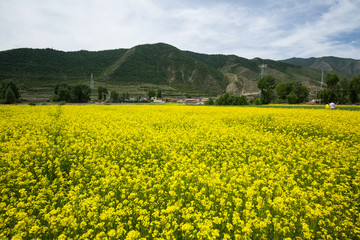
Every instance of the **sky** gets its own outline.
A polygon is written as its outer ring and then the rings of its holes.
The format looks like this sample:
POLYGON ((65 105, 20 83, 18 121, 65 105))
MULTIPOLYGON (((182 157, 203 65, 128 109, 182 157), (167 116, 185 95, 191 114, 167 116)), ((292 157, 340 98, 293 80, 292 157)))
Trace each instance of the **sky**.
POLYGON ((130 48, 136 45, 161 42, 170 44, 180 49, 209 54, 233 54, 250 59, 257 57, 268 59, 279 60, 294 57, 311 57, 334 56, 346 58, 360 59, 360 0, 198 0, 36 0, 0 0, 0 51, 18 48, 50 48, 66 51, 88 50, 93 51, 123 48, 130 48))

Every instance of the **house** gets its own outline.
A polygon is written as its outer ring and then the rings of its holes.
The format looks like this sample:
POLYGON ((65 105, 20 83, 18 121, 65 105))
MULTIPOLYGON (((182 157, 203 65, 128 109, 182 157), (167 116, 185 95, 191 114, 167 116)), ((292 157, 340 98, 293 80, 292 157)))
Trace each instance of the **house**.
POLYGON ((151 99, 153 103, 164 103, 163 99, 155 97, 152 97, 151 99))
POLYGON ((200 103, 202 104, 200 105, 205 105, 207 101, 208 103, 209 99, 210 98, 202 98, 200 103))
POLYGON ((198 105, 201 104, 200 99, 185 99, 184 104, 194 105, 198 105))

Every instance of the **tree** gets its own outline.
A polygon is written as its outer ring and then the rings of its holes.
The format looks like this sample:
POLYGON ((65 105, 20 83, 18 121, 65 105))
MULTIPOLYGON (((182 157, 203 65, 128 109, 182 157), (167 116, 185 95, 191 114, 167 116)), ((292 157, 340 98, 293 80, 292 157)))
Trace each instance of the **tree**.
POLYGON ((283 100, 287 100, 290 104, 296 103, 300 103, 306 101, 309 94, 309 92, 308 88, 304 86, 299 82, 281 82, 276 86, 275 90, 278 97, 283 100), (291 95, 291 96, 288 95, 292 94, 291 95))
POLYGON ((220 96, 216 101, 216 105, 229 105, 229 101, 230 97, 229 93, 226 92, 226 93, 220 96))
POLYGON ((151 99, 151 98, 156 96, 156 94, 154 90, 149 90, 148 93, 148 97, 150 101, 151 99))
POLYGON ((58 92, 58 101, 62 101, 69 102, 71 99, 71 88, 65 88, 61 87, 58 92))
POLYGON ((139 94, 136 99, 137 102, 141 102, 141 96, 139 94))
POLYGON ((296 95, 297 99, 296 103, 301 103, 307 101, 309 93, 309 92, 308 88, 304 86, 299 82, 293 82, 292 85, 292 92, 296 95))
POLYGON ((156 97, 158 98, 162 98, 162 91, 159 89, 157 92, 156 97))
POLYGON ((103 89, 102 91, 103 87, 101 86, 99 86, 97 90, 98 92, 98 100, 100 100, 101 102, 102 98, 102 93, 103 89))
POLYGON ((325 81, 326 84, 328 89, 334 89, 337 85, 340 79, 339 78, 337 75, 338 74, 328 74, 325 81))
POLYGON ((350 81, 347 79, 341 79, 339 83, 339 90, 337 92, 338 101, 341 103, 348 103, 350 100, 350 91, 351 93, 350 81))
POLYGON ((252 104, 257 105, 261 105, 261 101, 259 97, 255 97, 257 98, 252 99, 252 104))
POLYGON ((335 101, 336 97, 335 92, 330 89, 324 89, 319 92, 318 91, 318 95, 317 97, 321 99, 322 99, 323 102, 328 103, 332 101, 335 101))
POLYGON ((56 101, 62 101, 69 102, 71 100, 71 96, 72 92, 71 93, 71 88, 68 84, 64 83, 60 83, 62 84, 57 84, 55 87, 53 100, 56 101))
POLYGON ((99 86, 98 89, 98 100, 106 100, 106 97, 108 93, 108 89, 105 87, 99 86))
POLYGON ((121 102, 125 102, 126 98, 126 93, 124 92, 122 92, 120 100, 121 102))
POLYGON ((293 86, 292 86, 290 82, 281 82, 276 86, 275 91, 278 97, 283 100, 286 100, 287 97, 292 91, 293 86))
POLYGON ((240 96, 230 95, 229 102, 228 106, 229 105, 247 105, 248 103, 247 98, 244 96, 240 96))
POLYGON ((128 92, 123 92, 121 98, 121 102, 125 102, 125 101, 130 99, 129 94, 128 92))
POLYGON ((78 103, 85 103, 89 101, 90 99, 91 89, 88 85, 82 84, 77 84, 79 85, 75 85, 72 89, 72 101, 78 103))
POLYGON ((72 87, 65 83, 60 83, 55 86, 53 100, 56 101, 74 102, 77 103, 85 103, 89 101, 90 99, 91 90, 89 86, 83 84, 79 84, 72 87))
POLYGON ((16 102, 17 100, 15 94, 10 86, 9 86, 6 91, 5 96, 5 103, 7 104, 11 104, 16 102))
POLYGON ((208 105, 214 105, 215 103, 214 99, 213 98, 209 98, 207 102, 205 103, 208 105))
POLYGON ((348 80, 344 79, 340 81, 339 77, 335 74, 328 74, 326 78, 326 89, 321 90, 318 94, 318 98, 319 98, 324 102, 336 101, 337 102, 345 103, 349 102, 349 100, 354 103, 357 102, 358 95, 356 92, 355 88, 353 87, 355 82, 356 82, 356 77, 352 80, 349 82, 348 80))
POLYGON ((296 93, 292 91, 291 93, 286 96, 286 98, 289 104, 294 104, 298 102, 298 96, 295 94, 296 93))
POLYGON ((110 99, 112 103, 115 103, 119 101, 119 93, 117 93, 114 89, 112 92, 111 90, 110 99))
POLYGON ((354 103, 358 102, 360 93, 360 75, 358 76, 353 78, 350 82, 350 100, 353 104, 354 103))
POLYGON ((271 102, 274 98, 275 97, 274 90, 276 86, 276 80, 273 76, 269 75, 262 77, 258 82, 258 87, 261 91, 261 98, 260 96, 261 101, 263 104, 267 104, 271 102))
MULTIPOLYGON (((246 96, 241 96, 231 95, 228 93, 226 93, 222 95, 216 100, 216 104, 219 105, 247 105, 248 103, 246 96)), ((210 99, 209 100, 210 102, 210 99)))
POLYGON ((16 101, 20 98, 19 88, 18 87, 14 82, 14 81, 10 79, 11 80, 6 80, 2 82, 1 81, 0 88, 0 100, 3 99, 5 99, 6 95, 6 93, 8 90, 8 88, 10 88, 14 94, 16 101))
POLYGON ((248 99, 246 96, 242 95, 238 98, 240 98, 239 103, 240 101, 240 105, 248 105, 249 104, 248 99))

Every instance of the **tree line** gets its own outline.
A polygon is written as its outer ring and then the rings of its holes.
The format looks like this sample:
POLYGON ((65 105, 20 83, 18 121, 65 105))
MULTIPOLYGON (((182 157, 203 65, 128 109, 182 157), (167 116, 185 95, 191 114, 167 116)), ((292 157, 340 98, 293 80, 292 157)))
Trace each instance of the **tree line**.
POLYGON ((286 102, 290 104, 302 103, 308 100, 309 92, 308 88, 301 83, 297 81, 281 82, 276 85, 277 80, 271 75, 267 75, 262 77, 258 82, 258 87, 260 90, 259 99, 262 104, 268 104, 272 102, 277 98, 279 102, 286 102))
POLYGON ((89 101, 90 100, 91 92, 91 88, 87 85, 83 84, 79 84, 72 86, 71 86, 66 83, 61 83, 56 85, 54 90, 53 101, 58 102, 66 102, 81 103, 85 103, 89 101))
MULTIPOLYGON (((115 103, 125 102, 129 102, 130 100, 130 96, 128 92, 122 92, 122 94, 118 93, 117 91, 113 90, 112 92, 111 90, 110 98, 110 102, 115 103)), ((140 101, 140 97, 138 97, 137 100, 140 101)), ((104 98, 103 100, 105 100, 104 98)))
MULTIPOLYGON (((88 85, 82 84, 71 86, 65 83, 61 83, 56 85, 54 92, 53 101, 58 102, 68 102, 81 103, 85 103, 91 100, 90 95, 91 97, 91 89, 88 85)), ((110 94, 110 102, 115 103, 120 102, 124 102, 130 100, 129 93, 125 92, 121 95, 114 90, 110 94)), ((108 89, 100 85, 97 90, 97 99, 100 101, 106 101, 108 93, 108 89)))
MULTIPOLYGON (((258 87, 260 90, 260 94, 259 99, 262 104, 267 104, 273 102, 277 98, 279 102, 286 102, 290 104, 300 103, 308 101, 309 91, 307 87, 296 81, 285 82, 281 82, 276 85, 276 80, 273 76, 269 75, 261 78, 258 82, 258 87)), ((327 74, 325 81, 325 88, 317 93, 317 98, 323 103, 328 103, 332 101, 345 104, 348 103, 358 103, 360 99, 360 75, 355 77, 351 80, 345 79, 340 79, 337 74, 327 74)))
MULTIPOLYGON (((91 92, 91 88, 84 84, 80 84, 71 86, 66 83, 60 83, 55 86, 54 93, 52 100, 55 102, 64 102, 85 103, 90 101, 91 92)), ((108 88, 100 85, 97 89, 97 99, 100 101, 107 101, 113 103, 129 102, 132 101, 139 102, 144 101, 139 94, 135 100, 131 100, 129 92, 122 92, 121 94, 114 90, 110 92, 110 97, 111 98, 107 99, 109 92, 108 88)), ((156 93, 154 90, 149 90, 147 93, 149 102, 152 97, 162 98, 162 90, 158 89, 156 93)))
POLYGON ((317 97, 324 103, 328 103, 332 101, 340 103, 359 103, 360 97, 360 75, 355 77, 351 80, 345 79, 340 79, 337 74, 329 74, 326 78, 325 83, 326 85, 324 89, 318 92, 317 97))
MULTIPOLYGON (((238 96, 225 93, 215 100, 210 98, 207 104, 226 105, 235 105, 260 104, 267 104, 275 101, 282 102, 286 102, 290 104, 301 103, 308 100, 309 92, 308 88, 297 81, 283 82, 277 83, 277 81, 271 74, 263 77, 259 80, 257 85, 260 90, 259 97, 248 101, 247 96, 238 96)), ((332 101, 340 103, 358 103, 360 100, 360 75, 355 77, 351 80, 341 79, 335 74, 328 74, 325 81, 325 88, 317 93, 317 97, 323 103, 327 103, 332 101)), ((91 89, 88 85, 83 84, 79 84, 72 86, 65 83, 61 83, 56 85, 54 90, 53 101, 58 102, 64 102, 85 103, 90 101, 91 89)), ((16 103, 20 97, 19 89, 13 80, 5 80, 0 82, 0 103, 7 104, 16 103)), ((119 93, 114 90, 110 94, 110 102, 114 103, 130 101, 130 97, 128 92, 119 93)), ((105 101, 109 92, 106 87, 100 86, 97 89, 99 101, 105 101)), ((150 89, 147 93, 149 101, 153 97, 162 98, 162 92, 160 89, 156 92, 150 89)), ((137 102, 141 102, 141 97, 137 96, 137 102)))
MULTIPOLYGON (((272 75, 262 76, 257 85, 260 90, 260 93, 258 98, 253 99, 249 102, 246 96, 231 95, 228 93, 223 94, 215 101, 211 98, 209 99, 208 104, 225 105, 246 105, 250 103, 253 104, 268 104, 276 100, 281 103, 297 104, 308 101, 309 89, 301 83, 297 81, 281 82, 277 83, 277 80, 272 75)), ((326 88, 318 92, 317 96, 323 104, 332 101, 342 103, 358 103, 360 99, 360 76, 355 77, 350 81, 346 79, 341 80, 336 74, 328 74, 325 82, 326 88)), ((77 102, 86 102, 90 100, 91 89, 86 85, 81 84, 71 87, 65 83, 57 85, 54 92, 55 94, 54 101, 77 102)), ((129 93, 124 91, 121 95, 114 90, 110 93, 110 102, 114 103, 130 101, 129 93)), ((105 101, 108 93, 108 88, 100 86, 98 89, 98 100, 105 101)), ((149 101, 153 97, 162 98, 162 91, 149 90, 147 93, 149 101)), ((6 90, 3 90, 0 97, 6 95, 6 90)), ((141 97, 138 96, 137 100, 140 101, 141 97)), ((8 93, 11 99, 11 93, 8 93)), ((4 89, 8 87, 1 87, 4 89)))

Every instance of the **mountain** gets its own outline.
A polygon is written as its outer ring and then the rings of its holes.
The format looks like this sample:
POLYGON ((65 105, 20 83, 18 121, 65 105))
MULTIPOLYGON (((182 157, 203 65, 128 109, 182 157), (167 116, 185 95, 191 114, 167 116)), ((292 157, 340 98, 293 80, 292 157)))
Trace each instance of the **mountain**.
MULTIPOLYGON (((175 47, 164 43, 139 45, 129 49, 118 49, 92 52, 88 51, 65 52, 52 49, 16 49, 0 52, 0 81, 6 79, 12 79, 19 85, 23 97, 51 97, 56 84, 63 82, 74 84, 80 83, 89 84, 92 75, 96 86, 106 86, 110 91, 115 90, 119 92, 127 91, 133 96, 141 95, 145 96, 147 91, 151 89, 161 89, 166 96, 217 96, 226 92, 233 94, 257 94, 259 90, 256 86, 260 71, 259 65, 266 64, 265 73, 273 76, 280 81, 300 81, 313 92, 320 89, 321 71, 313 68, 291 64, 286 62, 260 59, 248 59, 233 55, 211 55, 179 50, 175 47)), ((93 91, 94 99, 97 91, 93 91)))
POLYGON ((0 77, 4 78, 8 77, 46 80, 50 81, 54 79, 79 79, 85 77, 90 73, 97 75, 101 74, 106 68, 125 53, 127 49, 110 50, 94 52, 86 51, 85 50, 74 52, 65 52, 52 49, 33 49, 23 48, 0 52, 0 77))
POLYGON ((147 90, 155 88, 161 88, 169 95, 182 95, 186 94, 205 95, 216 95, 221 94, 225 91, 229 81, 225 74, 209 65, 190 56, 184 52, 170 45, 160 43, 158 44, 137 46, 130 49, 121 49, 92 52, 88 51, 66 52, 50 49, 17 49, 0 52, 0 80, 9 79, 15 80, 26 94, 33 94, 50 96, 56 84, 63 82, 71 84, 80 83, 89 83, 92 74, 96 85, 106 85, 110 90, 128 91, 132 94, 141 94, 145 95, 147 90))
POLYGON ((233 55, 210 55, 188 52, 186 52, 193 57, 204 62, 226 74, 229 79, 229 83, 226 89, 227 92, 234 94, 253 94, 258 93, 257 83, 260 71, 259 65, 266 64, 265 74, 272 75, 279 81, 299 81, 306 86, 313 92, 320 88, 321 75, 321 71, 313 69, 276 61, 273 60, 256 58, 251 60, 233 55))
POLYGON ((360 73, 360 60, 358 60, 347 58, 341 58, 335 57, 329 56, 331 57, 311 58, 291 58, 286 60, 282 60, 282 62, 312 68, 326 71, 339 72, 350 75, 359 75, 360 73))
POLYGON ((91 74, 99 75, 126 52, 126 49, 110 50, 94 52, 87 51, 65 52, 52 49, 35 49, 24 48, 5 51, 0 52, 0 81, 6 79, 12 79, 17 83, 21 90, 23 98, 41 97, 51 97, 53 93, 56 83, 65 82, 70 84, 81 83, 89 81, 91 74))
POLYGON ((107 80, 114 84, 118 84, 122 85, 131 84, 141 85, 146 84, 166 85, 176 89, 182 92, 195 94, 200 93, 214 95, 220 94, 224 92, 228 84, 228 80, 225 74, 205 63, 194 58, 182 51, 170 45, 160 43, 152 45, 148 44, 139 46, 129 49, 119 61, 114 64, 110 71, 104 72, 99 79, 107 80))

